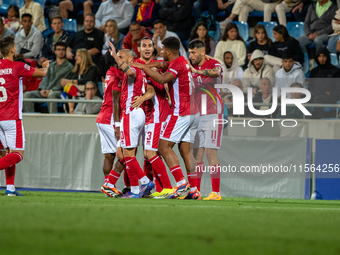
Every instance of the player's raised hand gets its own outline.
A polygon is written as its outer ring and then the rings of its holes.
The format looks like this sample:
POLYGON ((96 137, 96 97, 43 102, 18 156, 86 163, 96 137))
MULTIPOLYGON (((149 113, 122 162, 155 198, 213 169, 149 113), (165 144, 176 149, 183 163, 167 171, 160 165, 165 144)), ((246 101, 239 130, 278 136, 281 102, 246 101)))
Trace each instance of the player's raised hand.
POLYGON ((113 45, 111 41, 109 41, 109 45, 111 49, 109 49, 109 50, 111 54, 111 56, 116 55, 116 50, 114 45, 113 45))
POLYGON ((49 60, 47 60, 43 62, 42 67, 43 68, 47 68, 48 70, 49 66, 49 63, 52 61, 49 60))
POLYGON ((141 96, 135 96, 133 101, 131 102, 131 106, 135 108, 139 108, 143 103, 144 102, 144 98, 141 96))
POLYGON ((191 64, 190 60, 187 59, 187 61, 188 63, 192 73, 195 73, 196 72, 196 68, 195 70, 191 64))

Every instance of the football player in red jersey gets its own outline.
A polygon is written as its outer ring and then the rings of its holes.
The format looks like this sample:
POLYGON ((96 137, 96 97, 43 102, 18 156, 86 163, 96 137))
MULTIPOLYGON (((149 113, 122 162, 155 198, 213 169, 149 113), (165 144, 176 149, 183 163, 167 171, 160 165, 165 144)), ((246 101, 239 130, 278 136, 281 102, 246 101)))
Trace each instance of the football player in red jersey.
POLYGON ((99 113, 96 121, 101 140, 102 153, 104 154, 103 170, 105 178, 105 182, 101 189, 102 192, 111 197, 115 197, 121 193, 116 189, 115 185, 125 167, 124 167, 122 150, 119 144, 121 111, 120 106, 121 84, 125 74, 117 68, 117 64, 109 51, 105 54, 105 62, 111 68, 106 72, 105 83, 104 98, 101 109, 99 113), (118 159, 113 165, 116 153, 118 159))
POLYGON ((0 40, 0 51, 3 57, 0 61, 0 136, 1 144, 0 153, 1 157, 0 162, 0 170, 5 169, 7 187, 5 194, 9 196, 17 196, 22 195, 15 190, 14 182, 15 172, 15 165, 21 161, 22 161, 25 147, 25 138, 22 120, 23 92, 23 88, 22 77, 42 77, 46 76, 49 65, 49 61, 44 62, 41 69, 37 69, 32 68, 28 65, 21 62, 14 62, 14 58, 16 53, 16 49, 13 37, 5 37, 0 40), (8 152, 6 156, 5 148, 7 148, 8 152))
POLYGON ((222 67, 220 63, 214 59, 207 59, 205 53, 205 44, 199 40, 191 42, 188 46, 189 52, 189 58, 193 67, 191 67, 196 87, 196 92, 195 97, 201 113, 200 119, 197 132, 194 146, 195 150, 194 150, 197 163, 197 182, 198 190, 200 191, 201 178, 204 171, 203 157, 205 152, 209 165, 210 175, 211 173, 212 192, 205 200, 221 200, 220 187, 220 166, 217 155, 217 150, 221 147, 223 126, 222 124, 214 125, 214 119, 222 119, 224 106, 220 94, 220 89, 215 89, 213 85, 222 83, 222 67), (206 105, 203 105, 207 111, 202 113, 201 101, 202 95, 205 95, 206 99, 206 105))
MULTIPOLYGON (((158 198, 166 198, 172 194, 173 190, 164 164, 162 160, 157 154, 162 124, 166 119, 170 113, 170 107, 167 98, 167 91, 165 85, 156 82, 147 75, 148 89, 151 88, 151 93, 146 92, 143 96, 136 98, 132 105, 132 106, 137 107, 142 106, 146 115, 144 138, 144 170, 146 175, 151 179, 153 174, 156 187, 156 192, 149 197, 158 198)), ((154 50, 153 42, 150 38, 146 37, 140 40, 138 50, 142 56, 138 59, 134 61, 138 63, 145 64, 157 62, 151 58, 154 50)))
POLYGON ((197 182, 195 170, 196 162, 192 152, 192 146, 199 120, 199 111, 195 102, 192 102, 191 98, 194 92, 194 86, 191 71, 188 62, 183 56, 179 56, 180 41, 175 37, 168 37, 162 41, 163 47, 163 57, 166 62, 156 62, 145 65, 134 63, 134 65, 145 71, 153 80, 162 84, 168 83, 172 104, 172 113, 168 117, 162 128, 159 146, 160 153, 166 162, 177 183, 173 194, 168 198, 176 198, 186 191, 190 190, 188 196, 193 199, 200 199, 200 195, 197 189, 197 182), (179 144, 179 148, 181 155, 184 160, 188 174, 189 183, 185 180, 177 157, 172 148, 176 143, 179 144), (166 70, 163 75, 153 71, 150 67, 166 70))
POLYGON ((131 192, 129 192, 122 198, 141 198, 156 186, 147 178, 137 162, 136 155, 137 146, 145 124, 145 114, 142 108, 134 108, 131 103, 135 97, 141 96, 145 93, 147 84, 145 73, 141 69, 130 66, 133 61, 133 56, 131 50, 121 50, 117 55, 113 44, 109 43, 111 48, 110 51, 118 66, 125 74, 124 77, 121 90, 121 103, 122 119, 120 127, 120 140, 124 158, 125 168, 131 184, 131 192), (141 190, 139 187, 138 178, 141 182, 141 190))

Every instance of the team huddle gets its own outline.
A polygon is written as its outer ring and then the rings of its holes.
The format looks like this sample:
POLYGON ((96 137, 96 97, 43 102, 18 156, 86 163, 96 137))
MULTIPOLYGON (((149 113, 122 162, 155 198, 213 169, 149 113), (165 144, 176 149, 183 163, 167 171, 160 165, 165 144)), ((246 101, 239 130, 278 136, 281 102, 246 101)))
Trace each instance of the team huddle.
MULTIPOLYGON (((105 55, 105 61, 111 67, 106 74, 104 100, 97 121, 104 158, 103 170, 106 180, 100 190, 109 197, 138 198, 201 199, 200 186, 204 167, 203 158, 205 153, 209 163, 212 187, 212 193, 204 200, 221 200, 220 189, 220 169, 216 151, 221 147, 223 125, 212 125, 214 119, 222 119, 223 105, 218 89, 213 86, 222 82, 222 67, 219 62, 205 55, 205 45, 199 40, 191 42, 188 46, 191 63, 179 55, 180 41, 175 37, 169 37, 163 40, 163 62, 153 60, 154 45, 150 38, 146 37, 140 40, 138 49, 142 55, 135 62, 131 50, 122 50, 117 53, 112 43, 110 51, 105 55), (144 165, 144 172, 136 159, 137 148, 141 139, 143 143, 144 165), (184 177, 179 160, 172 148, 177 144, 187 172, 187 181, 184 177), (116 187, 116 182, 123 173, 125 188, 120 192, 116 187), (176 186, 172 187, 163 159, 176 181, 176 186), (200 112, 202 100, 206 105, 207 112, 200 112), (150 192, 155 188, 155 193, 150 192)), ((45 76, 49 66, 49 61, 44 62, 41 69, 35 69, 26 64, 14 61, 16 50, 13 37, 6 37, 0 40, 0 50, 3 58, 0 62, 0 170, 5 170, 7 188, 5 194, 9 196, 20 196, 14 185, 15 165, 23 159, 25 140, 22 118, 23 92, 22 77, 45 76)))
POLYGON ((199 39, 188 44, 190 64, 183 56, 179 56, 180 41, 174 37, 168 37, 162 41, 163 46, 162 50, 164 62, 156 61, 152 59, 154 48, 153 41, 146 37, 140 40, 138 49, 141 57, 135 61, 130 50, 122 50, 117 53, 114 46, 110 43, 111 50, 106 54, 105 59, 110 68, 107 73, 105 80, 104 102, 97 119, 97 125, 101 139, 102 151, 104 158, 103 169, 106 181, 100 190, 108 196, 126 198, 139 198, 146 197, 158 199, 164 198, 175 199, 201 199, 200 186, 204 167, 203 158, 205 152, 211 171, 212 193, 204 200, 221 200, 220 189, 220 169, 216 151, 221 147, 223 125, 212 125, 214 119, 222 119, 223 105, 219 91, 213 86, 222 82, 222 68, 221 64, 205 55, 205 46, 199 39), (137 148, 141 139, 143 141, 144 167, 144 172, 136 159, 137 148), (178 158, 172 148, 176 143, 185 164, 188 182, 184 177, 178 158), (116 187, 116 182, 123 173, 125 188, 120 192, 116 187), (163 158, 176 182, 176 186, 172 187, 164 162, 163 158), (207 112, 201 113, 201 99, 205 95, 207 112), (119 160, 114 162, 115 154, 119 160), (155 193, 150 192, 155 188, 155 193))

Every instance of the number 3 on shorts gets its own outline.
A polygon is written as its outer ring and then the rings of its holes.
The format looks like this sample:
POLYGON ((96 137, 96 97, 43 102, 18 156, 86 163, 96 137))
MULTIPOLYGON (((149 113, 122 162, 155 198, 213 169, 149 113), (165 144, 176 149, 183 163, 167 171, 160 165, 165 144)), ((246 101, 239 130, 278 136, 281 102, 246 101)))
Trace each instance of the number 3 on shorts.
MULTIPOLYGON (((4 102, 7 101, 7 93, 5 87, 1 86, 0 87, 0 102, 4 102), (2 97, 1 95, 2 93, 2 97)), ((5 84, 5 82, 4 78, 0 78, 0 83, 1 85, 5 84)))

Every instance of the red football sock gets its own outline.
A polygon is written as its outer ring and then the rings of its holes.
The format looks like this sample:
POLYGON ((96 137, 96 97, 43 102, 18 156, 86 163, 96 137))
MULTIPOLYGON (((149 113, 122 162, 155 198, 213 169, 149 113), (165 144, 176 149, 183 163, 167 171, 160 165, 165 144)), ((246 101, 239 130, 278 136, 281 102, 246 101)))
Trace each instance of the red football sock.
POLYGON ((158 176, 154 169, 153 170, 153 174, 154 178, 153 180, 155 184, 156 188, 156 192, 160 192, 164 189, 163 188, 161 181, 158 176))
POLYGON ((181 169, 179 165, 176 166, 170 169, 170 171, 174 177, 176 182, 180 182, 184 177, 184 176, 181 169))
POLYGON ((6 155, 6 156, 0 159, 0 170, 2 170, 10 167, 11 166, 16 164, 22 161, 23 157, 17 152, 13 152, 6 155))
POLYGON ((125 187, 130 187, 131 186, 130 181, 130 180, 127 173, 126 168, 124 170, 124 183, 125 187))
POLYGON ((210 171, 212 187, 212 191, 217 193, 220 192, 220 175, 221 173, 220 164, 217 164, 213 166, 212 165, 210 171))
POLYGON ((122 173, 119 173, 113 170, 112 169, 108 177, 108 182, 111 184, 115 185, 121 174, 122 173))
POLYGON ((151 180, 153 180, 153 175, 152 166, 150 162, 145 158, 144 157, 144 162, 143 169, 146 176, 151 180))
POLYGON ((197 187, 197 173, 195 172, 191 173, 189 173, 188 176, 188 180, 191 187, 191 190, 194 189, 198 188, 197 187))
POLYGON ((109 180, 109 175, 105 176, 104 177, 105 182, 108 182, 109 180))
POLYGON ((125 157, 125 161, 126 169, 128 176, 130 180, 131 186, 134 187, 138 186, 139 188, 139 180, 138 175, 142 172, 144 176, 144 173, 140 167, 135 157, 125 157))
POLYGON ((150 158, 150 162, 154 171, 155 171, 160 180, 162 184, 163 188, 168 189, 172 189, 172 186, 169 178, 164 164, 162 160, 159 156, 156 156, 151 159, 150 158))
POLYGON ((6 185, 14 185, 15 174, 16 166, 14 165, 10 167, 5 169, 6 185))
POLYGON ((199 162, 201 163, 197 163, 196 169, 197 175, 197 188, 199 192, 201 189, 201 179, 203 174, 204 168, 204 162, 199 162))

